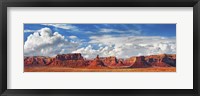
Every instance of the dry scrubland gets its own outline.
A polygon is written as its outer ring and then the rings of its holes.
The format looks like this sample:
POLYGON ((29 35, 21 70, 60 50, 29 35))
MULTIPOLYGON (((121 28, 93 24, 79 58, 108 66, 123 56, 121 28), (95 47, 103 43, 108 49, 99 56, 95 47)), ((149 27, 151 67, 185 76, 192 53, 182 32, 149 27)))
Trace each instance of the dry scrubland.
POLYGON ((115 69, 106 68, 96 69, 80 68, 75 68, 59 67, 25 67, 24 70, 24 72, 176 72, 176 67, 158 67, 154 68, 156 67, 148 68, 125 68, 121 69, 123 68, 115 69))

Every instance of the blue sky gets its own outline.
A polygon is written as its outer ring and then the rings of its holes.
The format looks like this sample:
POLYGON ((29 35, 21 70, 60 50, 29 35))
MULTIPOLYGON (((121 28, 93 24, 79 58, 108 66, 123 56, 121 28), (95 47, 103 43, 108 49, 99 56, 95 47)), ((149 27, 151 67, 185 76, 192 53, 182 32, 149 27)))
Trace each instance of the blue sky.
MULTIPOLYGON (((107 52, 111 52, 110 56, 111 55, 120 55, 117 57, 124 57, 122 56, 128 57, 132 55, 145 55, 163 53, 175 53, 176 35, 176 24, 24 24, 24 34, 25 52, 27 47, 28 48, 29 48, 26 55, 30 55, 32 53, 37 50, 38 51, 36 55, 47 55, 51 56, 57 54, 61 54, 78 52, 85 51, 84 55, 88 58, 94 56, 92 55, 88 55, 90 52, 88 54, 89 47, 92 54, 92 52, 96 52, 100 54, 101 49, 99 48, 107 48, 107 52), (120 50, 124 49, 128 49, 126 48, 119 49, 121 48, 123 43, 114 42, 120 39, 122 40, 118 42, 123 42, 124 39, 125 46, 127 43, 127 47, 134 48, 136 52, 132 54, 127 54, 127 52, 119 52, 119 50, 117 54, 116 50, 120 49, 120 50), (53 51, 49 51, 51 47, 47 45, 55 46, 58 44, 56 44, 51 43, 53 42, 60 43, 60 42, 64 42, 67 44, 61 46, 63 47, 56 51, 57 53, 53 51), (150 47, 149 52, 143 52, 143 50, 140 50, 140 47, 144 47, 144 49, 149 46, 153 46, 155 47, 150 47), (62 41, 56 41, 48 42, 44 40, 50 40, 50 41, 55 37, 56 39, 56 36, 60 38, 57 39, 62 39, 64 40, 62 41), (49 35, 49 39, 41 35, 41 32, 46 33, 44 32, 50 31, 49 35), (36 43, 31 44, 31 42, 34 42, 34 39, 42 41, 41 45, 36 43), (161 48, 157 48, 161 45, 158 44, 166 44, 168 45, 162 45, 164 51, 163 50, 156 53, 155 49, 156 51, 163 49, 161 48), (74 49, 71 48, 70 50, 61 52, 63 50, 67 50, 67 48, 72 44, 74 49), (28 36, 33 37, 29 40, 27 40, 28 36), (38 33, 38 35, 33 36, 34 33, 38 33), (146 44, 146 42, 150 42, 151 45, 146 44), (47 48, 48 49, 42 48, 40 47, 43 46, 47 48), (173 52, 169 50, 167 50, 171 48, 172 48, 173 52), (55 35, 54 33, 58 33, 59 35, 55 35), (43 54, 39 54, 43 52, 47 52, 43 54), (36 46, 41 46, 38 48, 34 46, 36 46), (167 47, 165 49, 163 46, 167 47), (138 47, 139 49, 138 49, 134 47, 138 47), (112 53, 113 50, 116 51, 112 53), (126 55, 121 55, 121 54, 125 54, 126 55), (62 37, 58 36, 63 36, 63 38, 62 37), (32 51, 30 51, 31 48, 32 51)), ((108 54, 101 54, 104 56, 110 55, 108 54)))
MULTIPOLYGON (((94 35, 104 35, 108 34, 113 35, 127 35, 152 36, 158 36, 171 37, 175 37, 176 35, 176 24, 71 24, 69 25, 76 26, 78 30, 67 30, 62 28, 52 27, 54 26, 49 26, 38 24, 24 24, 24 30, 39 30, 42 28, 47 27, 51 29, 54 32, 58 31, 61 34, 65 36, 69 36, 74 35, 82 39, 88 39, 89 36, 94 35), (98 31, 102 28, 107 29, 114 29, 124 31, 131 30, 140 31, 140 34, 135 34, 128 32, 130 33, 123 32, 125 33, 119 33, 114 31, 112 32, 105 32, 103 33, 98 31), (93 34, 87 34, 88 31, 93 32, 93 34)), ((28 36, 32 33, 30 32, 25 32, 24 35, 24 41, 26 41, 28 36)))

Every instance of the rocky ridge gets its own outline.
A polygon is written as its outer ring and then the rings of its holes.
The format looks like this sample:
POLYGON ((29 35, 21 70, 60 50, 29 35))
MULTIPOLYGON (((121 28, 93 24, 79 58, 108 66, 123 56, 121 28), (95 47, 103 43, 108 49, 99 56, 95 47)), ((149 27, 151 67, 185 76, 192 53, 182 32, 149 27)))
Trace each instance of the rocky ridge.
POLYGON ((92 60, 88 60, 84 58, 83 57, 80 53, 74 53, 70 54, 60 54, 54 57, 36 56, 25 57, 24 60, 24 66, 58 66, 74 68, 86 68, 84 67, 91 68, 138 68, 157 67, 176 67, 176 54, 161 54, 157 55, 141 56, 135 56, 125 59, 119 59, 114 56, 106 57, 99 57, 97 54, 97 57, 92 60))

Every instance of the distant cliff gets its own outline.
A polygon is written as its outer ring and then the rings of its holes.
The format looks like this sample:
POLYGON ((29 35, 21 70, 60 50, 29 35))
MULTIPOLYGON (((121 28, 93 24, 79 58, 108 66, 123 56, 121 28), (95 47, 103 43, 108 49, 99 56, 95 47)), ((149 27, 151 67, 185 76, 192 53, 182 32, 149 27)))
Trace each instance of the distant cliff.
POLYGON ((115 68, 137 68, 156 67, 176 67, 176 54, 164 54, 145 56, 135 56, 125 59, 118 59, 114 56, 106 57, 100 57, 98 56, 92 60, 90 60, 84 59, 80 53, 74 53, 70 54, 64 54, 58 55, 54 57, 35 56, 25 57, 24 60, 24 66, 57 66, 75 68, 115 68))

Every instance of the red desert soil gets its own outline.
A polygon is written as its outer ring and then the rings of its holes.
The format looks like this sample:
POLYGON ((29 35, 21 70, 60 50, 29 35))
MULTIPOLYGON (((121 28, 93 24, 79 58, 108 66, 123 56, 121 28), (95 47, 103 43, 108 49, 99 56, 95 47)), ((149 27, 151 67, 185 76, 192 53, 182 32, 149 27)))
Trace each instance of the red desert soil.
POLYGON ((120 68, 118 69, 114 69, 106 68, 96 69, 80 68, 75 68, 59 67, 25 67, 24 70, 24 72, 176 72, 176 67, 165 67, 149 68, 126 68, 124 69, 125 68, 121 69, 120 68))

